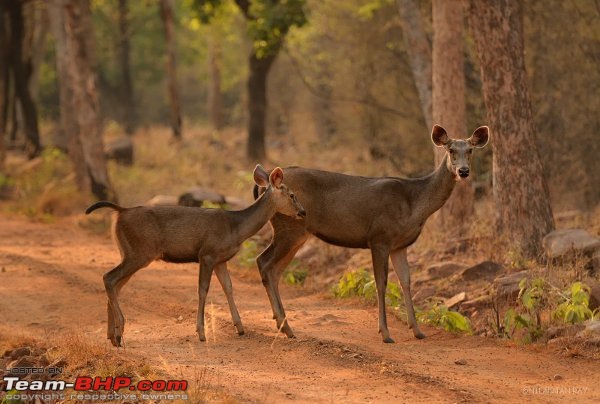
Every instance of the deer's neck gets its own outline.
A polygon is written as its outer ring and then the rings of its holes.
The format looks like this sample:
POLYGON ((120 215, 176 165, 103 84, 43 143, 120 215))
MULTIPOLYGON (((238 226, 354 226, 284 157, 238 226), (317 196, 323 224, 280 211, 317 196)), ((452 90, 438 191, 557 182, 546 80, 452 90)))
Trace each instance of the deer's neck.
POLYGON ((275 205, 271 197, 272 188, 268 188, 254 203, 245 209, 238 211, 231 212, 237 229, 236 233, 240 244, 245 240, 258 232, 273 216, 276 212, 275 205))
POLYGON ((424 178, 425 184, 423 191, 420 195, 420 202, 416 205, 420 208, 417 214, 425 219, 441 208, 450 196, 456 183, 455 177, 448 167, 448 157, 446 153, 444 158, 436 170, 428 176, 424 178))

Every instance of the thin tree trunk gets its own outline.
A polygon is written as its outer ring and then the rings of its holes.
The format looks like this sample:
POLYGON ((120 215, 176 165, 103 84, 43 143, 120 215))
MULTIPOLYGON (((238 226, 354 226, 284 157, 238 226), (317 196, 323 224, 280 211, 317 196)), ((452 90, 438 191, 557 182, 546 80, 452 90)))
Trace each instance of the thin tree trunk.
POLYGON ((73 116, 70 112, 71 95, 69 94, 68 75, 65 64, 66 40, 65 24, 63 8, 64 4, 64 0, 53 0, 48 9, 51 24, 51 28, 55 39, 56 68, 58 80, 60 120, 52 139, 54 146, 66 152, 68 151, 75 166, 75 170, 77 186, 81 190, 85 190, 89 189, 89 177, 86 172, 82 156, 74 159, 73 154, 81 153, 81 146, 77 144, 70 146, 70 140, 77 137, 72 134, 77 133, 77 127, 73 116))
POLYGON ((6 142, 5 135, 7 118, 8 118, 8 93, 9 86, 8 65, 7 61, 8 53, 8 39, 6 15, 5 14, 6 4, 4 1, 0 1, 0 172, 3 172, 6 156, 6 142))
MULTIPOLYGON (((68 88, 66 92, 67 100, 61 99, 61 103, 65 102, 68 108, 69 113, 74 115, 73 123, 67 125, 66 130, 76 130, 68 134, 69 138, 69 151, 81 178, 87 174, 89 186, 93 194, 99 199, 116 200, 116 196, 109 180, 102 138, 101 122, 99 113, 100 109, 94 69, 94 47, 91 14, 89 0, 54 0, 63 13, 65 34, 64 59, 62 63, 68 88)), ((66 111, 61 107, 61 112, 66 111)))
POLYGON ((249 61, 250 70, 248 81, 248 107, 249 115, 247 153, 248 158, 252 160, 263 161, 266 157, 265 139, 267 112, 267 80, 268 74, 273 63, 276 58, 277 53, 258 58, 252 50, 249 61))
POLYGON ((222 129, 223 125, 223 112, 222 103, 221 80, 221 66, 222 60, 220 39, 217 34, 213 32, 209 39, 208 59, 209 61, 209 74, 210 74, 207 105, 210 119, 213 129, 218 130, 222 129))
POLYGON ((547 184, 543 174, 543 168, 536 142, 524 60, 523 28, 521 2, 514 0, 466 0, 468 5, 468 18, 480 62, 483 93, 494 144, 493 167, 493 190, 496 209, 496 226, 499 233, 515 243, 527 257, 539 257, 541 253, 541 243, 543 236, 554 229, 554 225, 547 184))
MULTIPOLYGON (((432 7, 434 37, 433 35, 432 74, 433 91, 432 96, 432 116, 435 123, 443 126, 452 138, 465 138, 467 134, 465 118, 465 109, 466 105, 465 94, 463 19, 463 5, 461 0, 433 0, 432 7)), ((439 224, 448 230, 463 232, 465 224, 473 211, 474 201, 474 191, 471 180, 467 179, 458 182, 451 196, 438 214, 439 224)), ((440 164, 445 154, 445 150, 435 147, 435 162, 436 166, 440 164)))
POLYGON ((46 51, 47 37, 49 29, 49 21, 47 11, 47 7, 41 7, 35 2, 27 2, 24 7, 26 33, 26 45, 24 48, 24 60, 31 65, 31 77, 29 81, 29 89, 31 96, 36 104, 38 103, 39 77, 40 67, 46 51))
POLYGON ((397 0, 397 7, 401 17, 405 47, 409 56, 409 60, 413 77, 417 90, 426 127, 428 131, 432 129, 434 123, 432 115, 432 51, 430 43, 422 23, 422 18, 419 12, 418 5, 416 0, 397 0))
POLYGON ((5 0, 7 3, 11 29, 11 50, 9 59, 14 83, 15 92, 18 98, 24 122, 25 136, 25 149, 28 156, 32 158, 39 154, 41 149, 39 135, 36 106, 29 90, 29 82, 31 78, 32 70, 31 63, 25 63, 23 50, 25 31, 23 9, 23 2, 20 0, 5 0))
POLYGON ((168 91, 171 107, 171 124, 173 135, 176 139, 181 139, 182 135, 182 127, 181 110, 177 83, 176 66, 176 48, 174 30, 173 7, 172 0, 160 0, 160 5, 161 17, 163 21, 165 33, 165 37, 167 49, 167 62, 166 66, 168 86, 168 91))
POLYGON ((121 85, 123 108, 123 118, 124 128, 127 134, 134 134, 136 123, 136 112, 133 85, 130 66, 129 17, 127 0, 119 0, 119 22, 120 44, 120 53, 121 85))

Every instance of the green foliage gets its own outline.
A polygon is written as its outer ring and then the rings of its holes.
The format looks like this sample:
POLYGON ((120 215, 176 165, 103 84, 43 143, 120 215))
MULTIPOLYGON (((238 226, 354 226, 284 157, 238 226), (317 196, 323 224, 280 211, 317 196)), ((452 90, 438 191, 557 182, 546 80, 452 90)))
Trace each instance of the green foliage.
MULTIPOLYGON (((9 399, 5 397, 4 397, 1 403, 4 404, 21 404, 24 402, 20 399, 14 398, 9 399)), ((7 395, 10 395, 11 397, 15 395, 20 395, 22 392, 15 389, 11 390, 12 391, 7 392, 7 395)))
POLYGON ((355 271, 345 273, 336 285, 331 289, 335 297, 344 298, 357 296, 361 297, 372 296, 372 289, 374 281, 372 276, 366 269, 362 268, 355 271))
POLYGON ((303 286, 308 274, 307 270, 299 266, 299 262, 297 260, 293 260, 283 273, 283 281, 287 284, 291 286, 303 286))
POLYGON ((205 24, 210 23, 215 16, 222 3, 222 0, 193 0, 193 7, 201 22, 205 24))
MULTIPOLYGON (((345 273, 336 285, 332 289, 334 296, 339 298, 354 297, 360 297, 368 301, 373 302, 376 300, 377 292, 375 281, 373 276, 365 267, 351 272, 345 273)), ((399 308, 402 302, 402 293, 398 284, 393 282, 388 282, 386 293, 386 304, 394 308, 399 308)))
POLYGON ((518 299, 520 299, 522 305, 529 313, 538 313, 539 311, 547 300, 546 298, 547 286, 545 280, 542 278, 536 278, 530 281, 526 279, 522 279, 519 284, 520 291, 519 292, 518 299))
POLYGON ((282 0, 278 1, 262 0, 255 0, 251 2, 248 12, 249 20, 249 33, 253 41, 253 45, 256 56, 260 58, 272 55, 277 53, 282 44, 283 39, 290 29, 295 26, 300 27, 306 23, 307 17, 304 10, 305 4, 305 0, 282 0))
MULTIPOLYGON (((248 20, 248 33, 253 42, 254 54, 259 58, 277 54, 288 31, 293 27, 301 27, 308 21, 305 9, 306 0, 249 0, 247 9, 244 10, 243 1, 236 2, 248 20)), ((193 7, 201 22, 210 23, 223 5, 223 0, 193 0, 193 7)))
MULTIPOLYGON (((563 322, 573 324, 585 321, 585 320, 594 318, 595 314, 589 307, 589 298, 590 288, 586 285, 580 282, 574 282, 571 286, 565 293, 564 295, 561 295, 563 301, 561 302, 552 314, 553 318, 562 320, 563 322)), ((597 308, 595 312, 599 312, 597 308)))
POLYGON ((502 326, 498 333, 501 336, 507 338, 512 338, 517 330, 524 330, 523 341, 525 343, 531 343, 542 334, 542 328, 536 322, 535 318, 528 314, 519 312, 518 312, 512 308, 505 313, 502 326))
POLYGON ((237 256, 237 259, 240 265, 246 267, 251 267, 255 265, 255 261, 260 252, 258 244, 254 240, 248 239, 243 242, 240 251, 237 256))
POLYGON ((472 332, 470 322, 468 318, 455 311, 450 310, 445 306, 436 304, 431 309, 417 313, 417 317, 419 321, 427 324, 444 328, 447 331, 457 333, 464 333, 471 334, 472 332))

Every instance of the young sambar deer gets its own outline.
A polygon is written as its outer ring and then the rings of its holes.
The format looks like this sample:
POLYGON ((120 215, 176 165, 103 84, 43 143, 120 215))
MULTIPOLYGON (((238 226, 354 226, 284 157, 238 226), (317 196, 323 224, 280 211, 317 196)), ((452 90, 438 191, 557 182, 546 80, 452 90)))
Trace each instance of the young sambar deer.
POLYGON ((245 210, 231 211, 195 207, 165 206, 124 208, 107 201, 96 202, 86 210, 86 215, 99 208, 110 207, 118 212, 114 232, 122 259, 121 263, 103 277, 108 300, 108 338, 114 346, 121 346, 125 320, 118 302, 119 292, 132 275, 156 260, 178 263, 200 263, 197 331, 200 341, 205 341, 204 322, 204 307, 213 269, 226 295, 233 321, 239 335, 245 333, 233 298, 231 280, 225 264, 239 251, 242 242, 260 230, 276 213, 288 218, 305 216, 305 212, 293 193, 283 182, 284 171, 278 167, 269 174, 258 164, 254 171, 254 180, 257 186, 266 188, 264 194, 245 210))
MULTIPOLYGON (((388 330, 385 307, 385 297, 388 275, 388 256, 401 283, 408 316, 408 323, 417 339, 426 337, 417 326, 410 289, 410 277, 406 249, 417 240, 428 217, 443 206, 451 194, 456 182, 469 176, 471 154, 474 148, 482 148, 488 143, 489 129, 485 126, 477 128, 469 139, 451 139, 442 126, 434 125, 431 136, 434 145, 445 148, 445 156, 437 169, 425 177, 412 179, 388 177, 374 178, 355 176, 298 167, 286 168, 286 183, 295 190, 298 199, 308 212, 304 220, 294 221, 282 215, 275 215, 271 221, 274 232, 272 242, 257 259, 257 264, 271 304, 277 327, 289 337, 294 335, 288 323, 278 290, 278 282, 282 272, 303 244, 311 234, 330 244, 345 247, 371 249, 373 268, 377 291, 379 318, 379 330, 385 343, 394 343, 388 330)), ((256 186, 254 193, 256 198, 261 190, 256 186)))

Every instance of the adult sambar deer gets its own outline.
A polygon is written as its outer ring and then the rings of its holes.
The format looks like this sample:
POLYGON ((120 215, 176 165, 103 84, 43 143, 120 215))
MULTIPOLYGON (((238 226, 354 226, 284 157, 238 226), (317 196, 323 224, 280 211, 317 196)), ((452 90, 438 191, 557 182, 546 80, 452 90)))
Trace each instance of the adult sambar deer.
POLYGON ((110 207, 118 212, 114 233, 123 260, 103 277, 108 299, 108 322, 107 335, 113 345, 121 346, 125 322, 118 300, 119 291, 135 273, 155 260, 178 263, 200 262, 197 332, 201 341, 205 341, 204 322, 204 309, 211 276, 214 269, 226 295, 233 321, 238 333, 242 335, 244 331, 239 314, 233 299, 231 280, 225 263, 237 253, 243 241, 258 232, 276 213, 288 218, 305 216, 305 212, 292 192, 283 182, 284 171, 278 167, 269 174, 258 164, 254 171, 255 184, 266 189, 263 195, 246 209, 238 211, 228 211, 220 209, 208 209, 197 207, 165 206, 124 208, 107 201, 96 202, 86 210, 86 215, 99 208, 110 207))
MULTIPOLYGON (((345 247, 371 249, 379 312, 379 330, 385 343, 394 343, 388 330, 385 307, 385 294, 388 276, 388 257, 390 257, 402 287, 408 315, 408 323, 417 339, 426 337, 417 327, 410 289, 410 277, 406 249, 417 240, 428 217, 442 207, 451 194, 456 182, 469 176, 471 154, 474 148, 482 148, 488 143, 489 129, 485 126, 477 128, 469 139, 451 139, 444 128, 436 124, 432 130, 431 137, 434 144, 445 149, 445 156, 437 169, 425 177, 412 179, 389 177, 375 178, 345 175, 337 173, 297 167, 286 168, 286 183, 294 190, 299 201, 306 209, 307 215, 303 220, 294 220, 278 214, 271 221, 274 231, 272 242, 257 259, 258 267, 271 304, 277 327, 289 337, 294 335, 288 323, 278 290, 278 283, 282 272, 303 244, 311 234, 330 244, 345 247)), ((255 198, 263 190, 259 187, 254 187, 255 198)))

